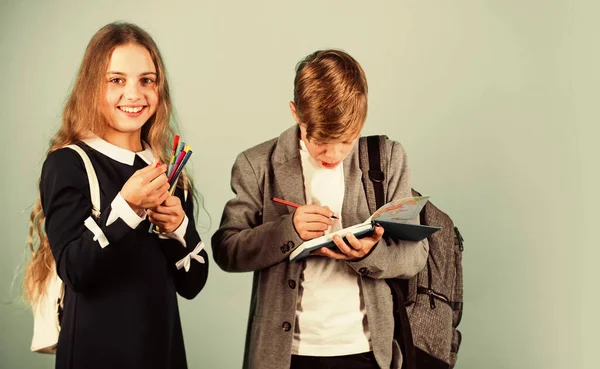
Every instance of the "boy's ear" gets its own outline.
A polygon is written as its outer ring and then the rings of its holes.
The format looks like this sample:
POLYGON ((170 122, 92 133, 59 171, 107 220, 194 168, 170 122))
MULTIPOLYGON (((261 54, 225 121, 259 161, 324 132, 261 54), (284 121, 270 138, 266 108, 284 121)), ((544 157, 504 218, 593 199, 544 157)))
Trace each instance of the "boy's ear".
POLYGON ((300 124, 300 122, 296 111, 296 107, 293 101, 290 101, 289 104, 290 109, 292 116, 296 123, 300 124))

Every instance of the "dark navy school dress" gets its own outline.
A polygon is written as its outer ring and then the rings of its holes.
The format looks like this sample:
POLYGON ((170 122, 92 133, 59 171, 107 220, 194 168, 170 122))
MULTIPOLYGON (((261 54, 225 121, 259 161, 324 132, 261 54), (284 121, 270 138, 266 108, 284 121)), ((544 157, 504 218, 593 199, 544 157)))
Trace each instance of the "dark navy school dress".
POLYGON ((160 236, 154 233, 148 233, 149 222, 135 214, 119 194, 120 189, 134 172, 145 167, 153 161, 150 148, 138 153, 127 151, 96 137, 79 144, 88 154, 96 172, 100 186, 101 213, 98 219, 91 217, 92 212, 88 179, 82 159, 76 152, 65 147, 50 154, 43 165, 40 188, 43 209, 46 216, 46 231, 57 267, 58 274, 65 284, 65 295, 56 360, 56 369, 132 369, 139 368, 174 369, 187 368, 184 342, 178 308, 177 294, 189 299, 194 298, 205 285, 208 273, 208 258, 195 227, 192 195, 186 197, 180 188, 174 194, 181 199, 186 215, 184 222, 174 233, 160 236))

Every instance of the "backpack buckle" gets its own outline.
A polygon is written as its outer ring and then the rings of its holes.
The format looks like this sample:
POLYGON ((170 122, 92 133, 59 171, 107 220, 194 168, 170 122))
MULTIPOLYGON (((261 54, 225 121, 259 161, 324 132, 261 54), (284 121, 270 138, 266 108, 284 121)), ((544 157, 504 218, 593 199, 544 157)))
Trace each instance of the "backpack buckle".
POLYGON ((368 173, 369 177, 371 181, 380 183, 384 181, 385 177, 384 172, 380 170, 369 170, 368 173))

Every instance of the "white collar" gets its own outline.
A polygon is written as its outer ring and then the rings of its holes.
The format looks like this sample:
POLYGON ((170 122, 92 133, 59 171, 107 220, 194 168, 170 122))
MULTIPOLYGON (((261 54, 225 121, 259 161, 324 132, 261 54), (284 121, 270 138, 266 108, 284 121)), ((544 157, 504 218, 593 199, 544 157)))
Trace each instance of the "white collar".
POLYGON ((86 144, 94 149, 116 161, 132 166, 136 155, 140 157, 145 162, 148 164, 155 162, 155 158, 150 147, 146 142, 142 142, 144 150, 139 152, 134 152, 124 149, 112 144, 93 134, 91 134, 87 139, 81 140, 86 144))
POLYGON ((303 151, 308 152, 305 142, 301 139, 299 139, 300 150, 303 151))

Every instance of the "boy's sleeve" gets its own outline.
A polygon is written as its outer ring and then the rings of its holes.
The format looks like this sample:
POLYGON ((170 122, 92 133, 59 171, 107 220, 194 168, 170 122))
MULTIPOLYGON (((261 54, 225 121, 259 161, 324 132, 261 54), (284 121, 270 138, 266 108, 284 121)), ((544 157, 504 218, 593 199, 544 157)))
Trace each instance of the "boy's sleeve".
POLYGON ((192 299, 202 290, 206 283, 208 275, 208 256, 203 243, 196 229, 194 217, 194 207, 193 196, 190 194, 186 197, 183 190, 178 188, 175 194, 180 198, 185 214, 183 222, 174 232, 166 233, 159 233, 159 242, 162 250, 168 262, 172 267, 174 272, 176 289, 181 296, 187 299, 192 299))
POLYGON ((119 247, 113 244, 122 239, 135 234, 134 230, 143 219, 130 209, 119 193, 101 212, 101 216, 97 219, 91 216, 92 210, 89 182, 83 162, 77 153, 70 149, 60 149, 50 154, 43 165, 40 183, 40 196, 45 217, 45 229, 55 261, 58 275, 73 291, 84 291, 92 285, 100 282, 110 271, 111 265, 122 255, 119 247))
MULTIPOLYGON (((395 278, 410 279, 421 271, 425 265, 428 257, 428 243, 427 239, 420 241, 407 241, 403 240, 395 241, 385 237, 385 232, 383 238, 375 245, 368 256, 358 261, 349 261, 348 264, 358 273, 364 276, 380 279, 395 278)), ((407 163, 406 154, 400 143, 388 140, 388 149, 392 152, 388 155, 389 159, 386 171, 389 175, 387 202, 397 199, 411 197, 411 190, 410 171, 407 163)), ((409 222, 415 224, 419 224, 419 217, 409 222)))
POLYGON ((262 223, 263 199, 263 193, 254 169, 245 154, 241 153, 237 158, 232 168, 231 185, 235 197, 227 202, 223 212, 220 227, 211 239, 213 255, 218 265, 225 271, 234 272, 257 271, 279 263, 288 258, 290 253, 303 242, 293 226, 293 213, 280 216, 276 220, 266 223, 262 223))

